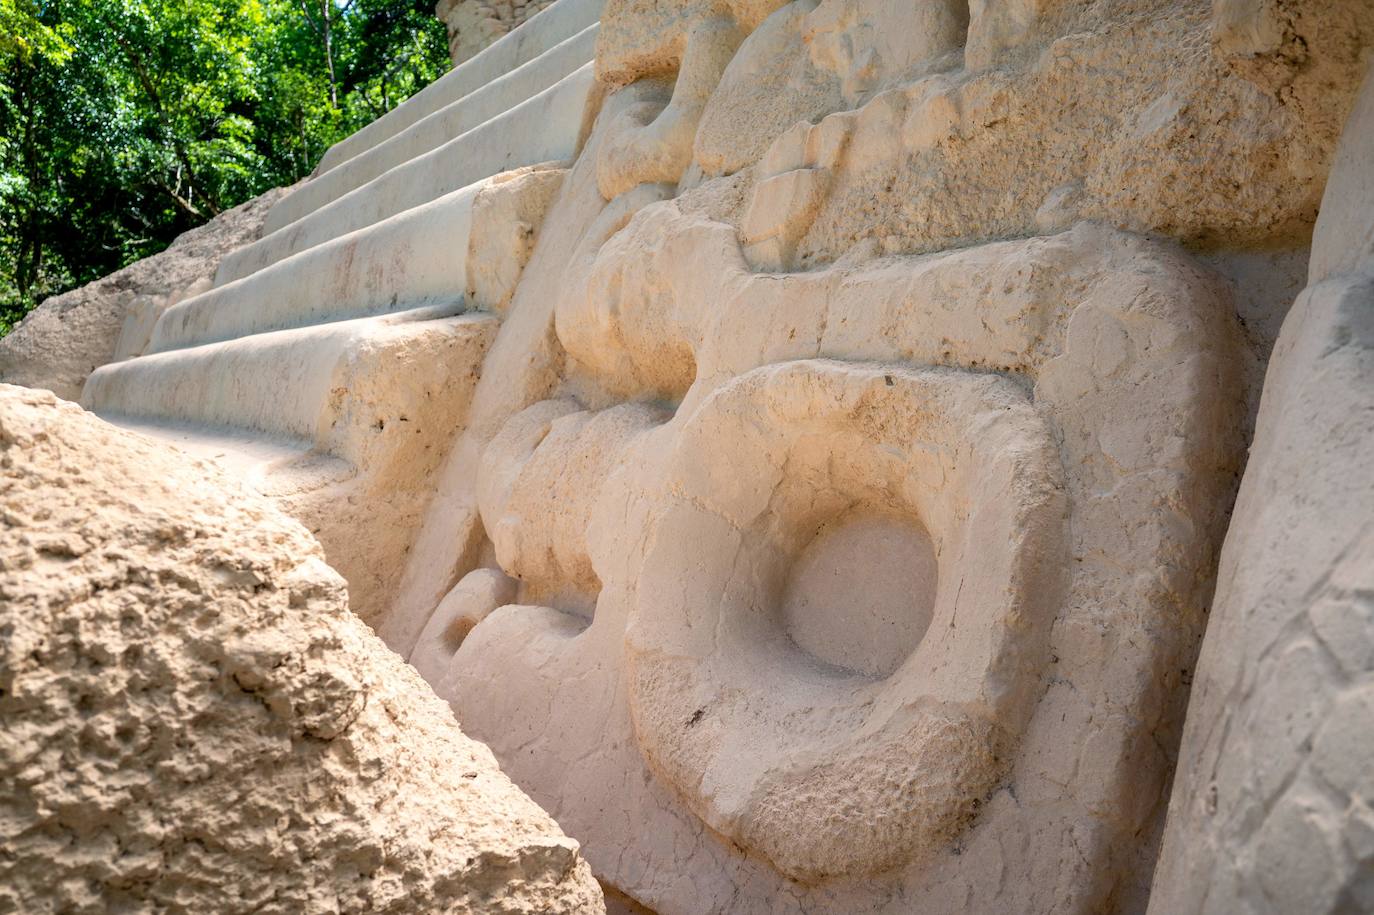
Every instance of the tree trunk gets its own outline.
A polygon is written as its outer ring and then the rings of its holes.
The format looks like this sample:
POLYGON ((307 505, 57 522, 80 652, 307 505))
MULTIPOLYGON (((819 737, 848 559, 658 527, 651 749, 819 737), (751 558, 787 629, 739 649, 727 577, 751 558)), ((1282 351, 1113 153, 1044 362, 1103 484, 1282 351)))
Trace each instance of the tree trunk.
POLYGON ((332 33, 333 19, 331 15, 333 0, 321 0, 322 26, 322 35, 329 82, 330 101, 333 108, 338 109, 338 100, 337 83, 332 53, 332 33))

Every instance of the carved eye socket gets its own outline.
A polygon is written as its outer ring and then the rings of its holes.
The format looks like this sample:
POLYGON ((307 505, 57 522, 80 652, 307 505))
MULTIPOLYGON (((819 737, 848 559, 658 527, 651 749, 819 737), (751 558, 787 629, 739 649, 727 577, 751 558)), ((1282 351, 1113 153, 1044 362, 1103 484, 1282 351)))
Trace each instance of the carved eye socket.
POLYGON ((765 856, 798 881, 884 870, 943 847, 965 827, 999 774, 1033 702, 1051 621, 1060 599, 1065 508, 1058 452, 1022 390, 1001 378, 949 370, 902 371, 808 360, 748 372, 707 399, 681 430, 647 526, 637 601, 627 632, 632 712, 641 745, 651 764, 712 828, 765 856))
POLYGON ((802 548, 788 571, 780 605, 781 625, 788 636, 803 651, 825 664, 879 678, 890 676, 917 647, 929 627, 934 610, 939 577, 935 543, 919 519, 882 508, 859 504, 820 525, 813 539, 802 548))

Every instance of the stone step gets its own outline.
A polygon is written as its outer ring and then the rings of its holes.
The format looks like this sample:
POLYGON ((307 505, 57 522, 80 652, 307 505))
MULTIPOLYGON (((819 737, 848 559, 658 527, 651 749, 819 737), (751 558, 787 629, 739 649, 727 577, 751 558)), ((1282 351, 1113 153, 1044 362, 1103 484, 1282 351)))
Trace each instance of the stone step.
POLYGON ((155 325, 148 352, 157 353, 256 334, 420 307, 457 303, 463 299, 472 204, 488 178, 425 204, 271 264, 258 272, 182 301, 167 310, 155 325))
POLYGON ((313 489, 349 478, 355 471, 349 463, 338 458, 313 452, 313 442, 301 438, 275 437, 235 429, 207 427, 183 421, 139 418, 106 411, 101 417, 131 431, 168 442, 192 457, 213 462, 267 495, 313 489))
POLYGON ((392 169, 295 222, 225 256, 216 273, 216 285, 224 285, 250 275, 278 261, 436 199, 498 173, 541 162, 570 159, 576 152, 585 127, 588 99, 594 83, 593 66, 590 62, 534 97, 438 147, 392 169))
POLYGON ((560 0, 426 87, 399 106, 333 146, 323 156, 314 174, 322 175, 406 129, 421 120, 543 54, 560 43, 598 22, 604 0, 560 0))
POLYGON ((311 442, 316 449, 363 467, 375 437, 388 423, 406 422, 407 403, 418 416, 434 398, 442 398, 453 377, 471 375, 497 324, 494 316, 455 314, 454 307, 432 307, 272 332, 148 355, 98 368, 87 381, 81 403, 96 413, 129 419, 188 423, 263 437, 311 442))
POLYGON ((375 145, 335 168, 308 181, 275 203, 264 224, 264 234, 269 234, 290 224, 387 172, 462 135, 545 90, 592 60, 599 25, 593 24, 539 56, 375 145))

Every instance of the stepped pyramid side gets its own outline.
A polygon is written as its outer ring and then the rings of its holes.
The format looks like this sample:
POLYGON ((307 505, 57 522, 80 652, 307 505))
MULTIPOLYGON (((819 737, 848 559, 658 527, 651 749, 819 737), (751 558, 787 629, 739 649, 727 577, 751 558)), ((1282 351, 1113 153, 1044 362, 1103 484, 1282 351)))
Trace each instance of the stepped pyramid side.
POLYGON ((190 450, 222 456, 292 506, 320 537, 333 563, 349 580, 354 606, 366 619, 393 587, 439 462, 463 421, 482 360, 500 321, 494 311, 518 278, 544 213, 585 133, 598 3, 571 0, 546 12, 327 153, 315 175, 278 200, 267 214, 263 236, 222 259, 213 286, 160 312, 140 353, 95 369, 84 386, 81 403, 102 416, 173 438, 190 450), (481 273, 497 269, 501 280, 469 286, 468 253, 472 244, 483 245, 481 273))

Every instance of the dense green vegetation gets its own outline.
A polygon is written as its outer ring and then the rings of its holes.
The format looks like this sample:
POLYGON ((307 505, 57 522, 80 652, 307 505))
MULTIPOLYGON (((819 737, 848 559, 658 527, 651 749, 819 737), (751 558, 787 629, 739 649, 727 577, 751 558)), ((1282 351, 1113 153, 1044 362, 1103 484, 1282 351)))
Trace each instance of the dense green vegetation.
POLYGON ((176 235, 272 187, 292 183, 309 172, 329 145, 385 112, 443 72, 449 66, 443 25, 432 15, 433 0, 0 0, 0 335, 45 296, 73 288, 164 248, 176 235))

